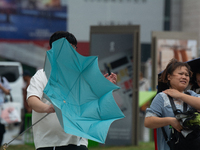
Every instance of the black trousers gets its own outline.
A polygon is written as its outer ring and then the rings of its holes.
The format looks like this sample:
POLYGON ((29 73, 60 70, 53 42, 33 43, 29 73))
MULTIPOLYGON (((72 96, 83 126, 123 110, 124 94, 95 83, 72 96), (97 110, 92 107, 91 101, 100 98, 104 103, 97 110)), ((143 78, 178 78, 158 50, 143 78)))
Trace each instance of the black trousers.
MULTIPOLYGON (((63 146, 57 146, 56 145, 55 150, 88 150, 88 148, 86 146, 82 145, 79 146, 70 144, 71 145, 63 146)), ((45 147, 43 148, 39 148, 36 150, 54 150, 54 147, 45 147)))
POLYGON ((0 125, 0 147, 2 145, 3 137, 3 136, 5 132, 5 125, 1 124, 0 125))
POLYGON ((0 132, 0 146, 2 146, 3 136, 5 134, 1 134, 0 132))

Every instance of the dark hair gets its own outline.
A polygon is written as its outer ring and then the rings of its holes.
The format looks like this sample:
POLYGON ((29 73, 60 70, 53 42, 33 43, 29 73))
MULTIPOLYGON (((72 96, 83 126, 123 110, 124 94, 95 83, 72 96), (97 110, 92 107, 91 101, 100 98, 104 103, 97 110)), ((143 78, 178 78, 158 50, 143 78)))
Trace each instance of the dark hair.
POLYGON ((194 72, 192 79, 191 80, 192 85, 191 90, 195 91, 198 87, 199 89, 199 84, 198 86, 197 81, 196 75, 199 74, 200 74, 200 70, 197 70, 195 74, 194 72))
POLYGON ((175 58, 171 59, 164 71, 162 73, 159 79, 159 81, 164 83, 168 83, 168 75, 172 75, 175 70, 179 67, 186 67, 188 71, 189 75, 189 77, 192 77, 192 73, 193 74, 191 70, 190 69, 190 65, 189 67, 188 63, 184 62, 179 62, 175 59, 173 59, 175 58))
POLYGON ((77 46, 77 41, 74 35, 66 31, 58 31, 53 34, 52 35, 49 40, 49 44, 51 49, 52 47, 52 43, 57 40, 61 38, 66 38, 70 44, 77 46))
POLYGON ((29 70, 24 70, 23 75, 24 76, 30 76, 31 78, 31 74, 29 70))

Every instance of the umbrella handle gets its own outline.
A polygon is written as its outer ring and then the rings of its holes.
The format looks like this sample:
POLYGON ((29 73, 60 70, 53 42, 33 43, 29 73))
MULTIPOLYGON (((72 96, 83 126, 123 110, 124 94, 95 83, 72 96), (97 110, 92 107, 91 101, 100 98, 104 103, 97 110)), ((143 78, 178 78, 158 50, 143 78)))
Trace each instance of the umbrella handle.
POLYGON ((110 69, 106 63, 104 65, 107 71, 108 75, 111 75, 111 73, 110 69))
POLYGON ((43 119, 51 113, 47 113, 46 115, 41 118, 37 121, 24 131, 13 139, 9 142, 8 143, 4 143, 2 147, 4 149, 2 150, 6 150, 11 142, 12 142, 17 138, 22 135, 31 128, 43 119))
POLYGON ((81 144, 80 141, 81 143, 82 138, 81 136, 77 145, 78 146, 82 145, 81 144))

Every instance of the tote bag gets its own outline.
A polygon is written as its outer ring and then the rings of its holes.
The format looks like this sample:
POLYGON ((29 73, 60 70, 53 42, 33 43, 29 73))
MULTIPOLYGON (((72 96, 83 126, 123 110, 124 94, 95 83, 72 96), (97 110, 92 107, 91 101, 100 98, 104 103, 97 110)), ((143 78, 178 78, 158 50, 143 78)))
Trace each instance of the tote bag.
POLYGON ((3 124, 8 124, 17 123, 21 122, 21 107, 20 103, 14 102, 6 102, 8 103, 3 103, 1 106, 1 115, 0 113, 1 118, 0 122, 3 124))

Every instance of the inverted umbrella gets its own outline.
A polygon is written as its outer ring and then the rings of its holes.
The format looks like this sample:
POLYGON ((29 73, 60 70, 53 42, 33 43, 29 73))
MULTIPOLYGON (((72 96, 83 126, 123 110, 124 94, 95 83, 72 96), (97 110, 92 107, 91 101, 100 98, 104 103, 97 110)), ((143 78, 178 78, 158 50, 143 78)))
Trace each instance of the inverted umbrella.
POLYGON ((104 143, 107 135, 108 130, 112 122, 118 119, 124 118, 124 114, 120 110, 115 101, 112 94, 113 90, 119 89, 119 87, 112 83, 104 77, 99 69, 98 64, 98 59, 96 56, 92 56, 86 57, 79 54, 74 50, 68 41, 64 38, 54 41, 51 50, 47 51, 47 55, 44 69, 48 79, 48 82, 44 90, 44 95, 54 106, 57 116, 62 127, 66 133, 89 139, 97 142, 104 143))
POLYGON ((199 69, 200 63, 200 56, 199 58, 193 59, 189 61, 186 62, 188 63, 190 67, 192 72, 193 72, 193 75, 190 81, 191 84, 196 84, 196 73, 200 71, 200 67, 199 69))

